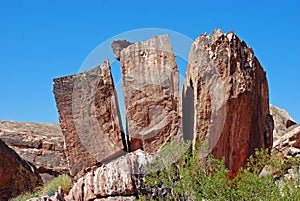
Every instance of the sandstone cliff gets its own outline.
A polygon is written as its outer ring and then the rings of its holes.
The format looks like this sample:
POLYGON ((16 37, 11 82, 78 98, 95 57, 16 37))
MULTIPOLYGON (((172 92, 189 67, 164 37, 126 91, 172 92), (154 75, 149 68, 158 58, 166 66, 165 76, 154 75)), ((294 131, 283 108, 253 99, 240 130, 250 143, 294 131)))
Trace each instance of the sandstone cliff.
POLYGON ((41 179, 36 170, 34 166, 28 162, 24 160, 14 151, 10 148, 0 139, 0 200, 4 201, 17 195, 23 192, 31 191, 42 183, 41 179))
POLYGON ((23 159, 28 161, 35 165, 44 182, 48 181, 55 176, 60 175, 58 174, 68 173, 68 166, 64 152, 64 140, 59 125, 55 124, 30 123, 18 122, 4 121, 0 121, 0 137, 6 144, 20 155, 23 159))

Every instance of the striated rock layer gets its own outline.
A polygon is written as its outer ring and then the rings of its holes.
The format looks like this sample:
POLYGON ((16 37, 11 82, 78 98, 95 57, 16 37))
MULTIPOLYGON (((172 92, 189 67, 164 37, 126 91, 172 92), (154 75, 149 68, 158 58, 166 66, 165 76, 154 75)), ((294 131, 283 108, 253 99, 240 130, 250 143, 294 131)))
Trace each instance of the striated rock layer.
POLYGON ((95 164, 104 163, 108 160, 127 151, 127 144, 121 130, 122 126, 119 111, 116 93, 108 61, 106 61, 101 65, 89 71, 74 75, 54 79, 54 92, 60 119, 60 125, 65 138, 66 148, 66 153, 68 160, 71 175, 74 176, 81 170, 95 164))
POLYGON ((10 198, 14 197, 23 192, 30 191, 34 190, 37 186, 41 185, 41 179, 36 170, 34 166, 29 163, 21 158, 17 153, 10 148, 0 139, 0 200, 7 200, 10 198))
POLYGON ((137 193, 140 184, 136 176, 145 174, 146 170, 146 166, 150 163, 153 158, 153 156, 144 152, 138 149, 137 151, 130 153, 115 160, 107 164, 100 167, 91 168, 91 169, 85 176, 80 178, 73 186, 68 196, 64 197, 66 201, 70 201, 77 200, 75 201, 96 200, 135 200, 135 196, 137 193))
POLYGON ((55 176, 68 172, 68 166, 66 158, 64 152, 64 141, 62 133, 59 125, 55 124, 29 123, 18 122, 4 121, 0 121, 0 138, 11 148, 15 151, 24 159, 34 164, 37 168, 44 182, 47 181, 55 176))
POLYGON ((205 157, 210 152, 217 158, 221 159, 224 155, 226 167, 234 173, 236 173, 240 167, 245 165, 248 157, 254 153, 255 148, 272 148, 273 119, 269 112, 269 106, 268 85, 265 73, 258 60, 254 55, 253 50, 247 46, 245 42, 240 40, 233 32, 223 34, 221 30, 217 29, 210 35, 203 34, 195 40, 191 47, 183 92, 183 121, 184 139, 193 141, 194 147, 197 142, 205 138, 204 144, 204 148, 200 150, 205 157))
POLYGON ((177 134, 179 125, 178 108, 178 92, 179 78, 176 60, 172 47, 167 35, 163 35, 152 38, 145 42, 138 42, 122 50, 120 58, 123 80, 123 89, 127 126, 127 133, 130 138, 130 147, 131 151, 141 149, 150 153, 155 153, 173 136, 177 134))

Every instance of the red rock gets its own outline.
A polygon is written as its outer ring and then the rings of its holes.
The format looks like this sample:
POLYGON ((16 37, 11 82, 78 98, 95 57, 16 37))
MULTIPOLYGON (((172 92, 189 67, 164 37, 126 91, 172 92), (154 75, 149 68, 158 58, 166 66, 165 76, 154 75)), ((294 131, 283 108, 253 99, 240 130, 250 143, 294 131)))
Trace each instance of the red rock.
POLYGON ((50 180, 55 176, 69 172, 68 167, 67 160, 64 151, 64 138, 60 128, 58 124, 33 123, 23 122, 4 121, 0 121, 0 138, 22 158, 30 162, 36 166, 44 183, 50 180))
POLYGON ((75 183, 70 191, 68 196, 65 197, 66 200, 74 200, 78 201, 87 200, 94 200, 96 197, 99 200, 132 200, 136 194, 139 185, 135 179, 135 175, 140 175, 145 174, 146 170, 146 166, 152 161, 153 156, 146 153, 138 149, 137 151, 127 154, 107 164, 102 166, 95 169, 91 168, 89 172, 82 177, 75 183))
POLYGON ((145 42, 140 42, 133 44, 122 50, 120 58, 123 80, 123 91, 128 134, 130 138, 130 147, 131 151, 141 149, 150 153, 156 153, 166 142, 170 140, 172 136, 176 136, 179 128, 178 103, 178 85, 179 81, 176 60, 172 47, 167 35, 163 35, 152 38, 145 42))
POLYGON ((21 159, 21 157, 14 151, 10 148, 0 139, 0 200, 7 200, 20 194, 28 191, 32 191, 42 183, 41 179, 34 167, 27 162, 21 159))
POLYGON ((66 153, 68 160, 71 176, 76 175, 79 171, 95 164, 100 163, 126 151, 127 147, 124 137, 121 132, 121 122, 115 88, 113 82, 108 61, 105 61, 102 65, 89 71, 70 76, 54 79, 54 92, 60 119, 60 125, 65 138, 66 148, 66 153))
POLYGON ((258 60, 254 55, 253 50, 247 46, 245 42, 240 40, 233 32, 223 34, 221 30, 215 30, 210 36, 202 35, 196 39, 192 45, 190 52, 183 93, 183 127, 185 139, 193 140, 194 148, 196 143, 201 139, 206 139, 204 143, 205 149, 200 150, 205 157, 211 152, 216 158, 220 159, 225 155, 225 165, 234 174, 245 165, 249 156, 254 153, 255 148, 267 148, 271 149, 272 145, 273 119, 269 114, 269 106, 268 85, 265 73, 258 60))

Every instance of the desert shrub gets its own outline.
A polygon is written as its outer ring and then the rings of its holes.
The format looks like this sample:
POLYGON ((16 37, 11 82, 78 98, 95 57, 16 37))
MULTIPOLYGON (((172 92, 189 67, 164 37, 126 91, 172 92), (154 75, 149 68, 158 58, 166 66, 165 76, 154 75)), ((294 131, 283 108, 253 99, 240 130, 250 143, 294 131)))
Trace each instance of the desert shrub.
POLYGON ((25 193, 16 197, 12 199, 9 200, 11 201, 25 201, 31 198, 39 197, 41 195, 37 192, 32 192, 34 193, 25 193))
POLYGON ((60 185, 65 193, 70 191, 72 182, 71 179, 72 178, 68 175, 64 174, 65 175, 61 175, 55 178, 46 184, 38 190, 35 192, 29 193, 25 193, 16 197, 12 199, 9 200, 12 201, 26 201, 27 199, 44 196, 44 195, 53 196, 57 190, 60 185))
POLYGON ((51 196, 54 195, 57 190, 59 186, 61 186, 63 191, 68 193, 71 187, 72 181, 70 176, 66 174, 63 175, 61 175, 55 178, 43 186, 43 187, 41 191, 42 194, 45 195, 51 196))
MULTIPOLYGON (((249 159, 246 167, 240 169, 238 175, 233 179, 228 179, 229 170, 224 167, 224 160, 218 160, 211 156, 207 157, 208 162, 204 164, 199 160, 200 156, 196 153, 192 154, 188 150, 176 163, 164 165, 164 159, 155 160, 148 169, 149 173, 145 178, 146 188, 154 189, 159 188, 165 194, 149 195, 141 195, 139 200, 300 200, 300 189, 298 188, 297 181, 288 179, 283 176, 288 168, 300 163, 295 158, 285 163, 277 158, 268 154, 268 150, 257 150, 249 159), (260 175, 262 168, 266 168, 270 171, 277 173, 279 179, 275 180, 271 174, 260 175), (158 171, 156 167, 161 167, 158 171)), ((177 144, 169 143, 162 149, 167 156, 163 156, 169 158, 173 156, 171 150, 178 150, 177 144)))

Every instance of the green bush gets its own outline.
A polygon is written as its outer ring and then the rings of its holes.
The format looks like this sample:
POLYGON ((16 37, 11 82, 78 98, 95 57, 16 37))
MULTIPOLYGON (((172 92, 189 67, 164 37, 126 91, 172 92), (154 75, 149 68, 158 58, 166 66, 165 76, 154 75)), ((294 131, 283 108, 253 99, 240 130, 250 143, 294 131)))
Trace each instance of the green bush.
POLYGON ((17 197, 10 200, 11 201, 25 201, 31 198, 39 197, 40 195, 40 194, 36 192, 37 193, 27 193, 20 195, 17 197))
POLYGON ((148 168, 149 173, 145 178, 145 189, 163 189, 168 194, 160 195, 147 195, 140 193, 140 200, 229 200, 300 200, 300 190, 297 185, 296 180, 290 180, 283 177, 287 169, 298 163, 299 165, 299 160, 294 159, 287 163, 275 158, 274 156, 270 157, 267 150, 256 150, 254 155, 249 158, 247 166, 241 169, 234 179, 228 179, 228 170, 224 165, 224 160, 219 160, 215 159, 211 156, 207 158, 206 164, 199 162, 200 155, 195 152, 192 156, 188 150, 181 158, 181 159, 171 165, 162 166, 162 161, 165 161, 164 157, 172 157, 172 152, 169 150, 179 149, 171 141, 164 149, 164 154, 157 160, 148 168), (280 174, 279 179, 275 180, 271 174, 259 175, 263 167, 271 171, 280 174), (169 156, 165 156, 165 153, 169 153, 169 156), (158 171, 157 167, 162 167, 158 171))
POLYGON ((63 191, 67 193, 71 188, 72 180, 71 182, 71 177, 65 174, 63 175, 61 175, 55 178, 48 183, 45 184, 39 191, 31 193, 27 193, 20 195, 17 197, 10 200, 11 201, 26 201, 27 199, 44 196, 44 195, 53 196, 57 190, 59 186, 61 186, 63 190, 63 191))
POLYGON ((59 186, 61 186, 63 191, 68 193, 71 187, 72 181, 70 176, 65 174, 63 175, 61 175, 55 178, 48 183, 44 185, 41 191, 42 196, 43 195, 47 195, 50 196, 54 195, 57 190, 59 186))

